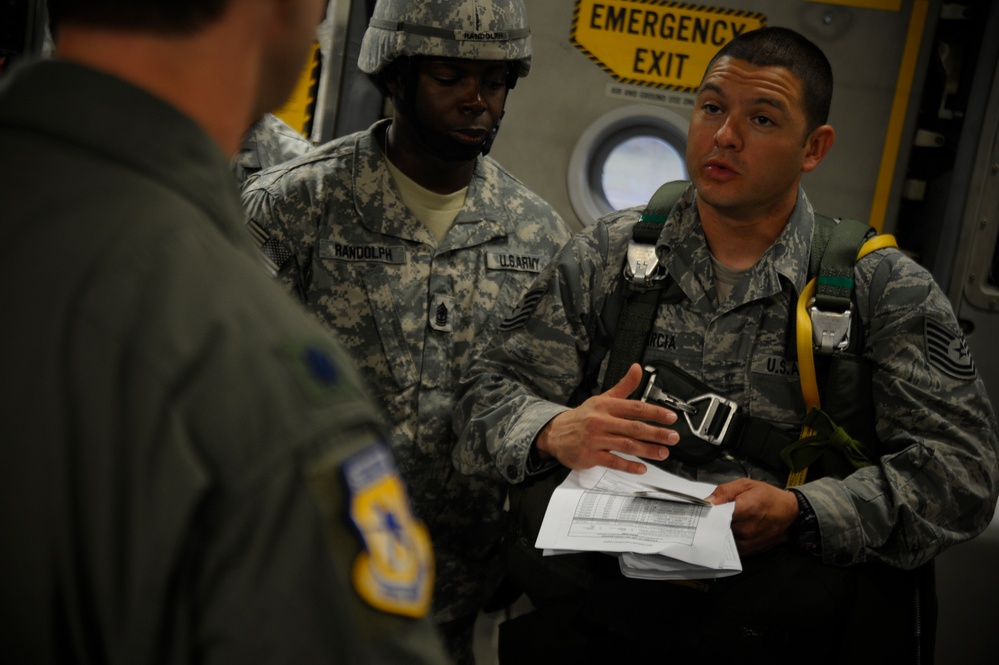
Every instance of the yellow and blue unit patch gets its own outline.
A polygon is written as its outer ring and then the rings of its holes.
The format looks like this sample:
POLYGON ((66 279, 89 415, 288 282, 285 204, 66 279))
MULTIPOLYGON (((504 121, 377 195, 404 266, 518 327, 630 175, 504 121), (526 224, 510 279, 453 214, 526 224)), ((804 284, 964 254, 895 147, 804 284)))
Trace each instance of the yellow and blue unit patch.
POLYGON ((430 539, 425 526, 414 518, 403 484, 390 453, 384 443, 369 447, 343 464, 345 484, 349 493, 349 514, 366 547, 356 560, 353 569, 354 586, 362 598, 372 606, 384 611, 411 617, 422 617, 429 611, 433 584, 433 557, 430 539))

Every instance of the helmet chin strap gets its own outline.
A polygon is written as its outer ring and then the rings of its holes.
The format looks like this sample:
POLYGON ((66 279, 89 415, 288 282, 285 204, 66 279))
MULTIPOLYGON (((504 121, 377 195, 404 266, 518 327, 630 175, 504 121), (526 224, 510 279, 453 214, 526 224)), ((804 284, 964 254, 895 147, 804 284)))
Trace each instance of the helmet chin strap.
POLYGON ((507 88, 507 94, 504 100, 500 116, 491 132, 485 141, 481 153, 482 156, 487 156, 491 149, 499 130, 501 122, 505 114, 505 104, 510 92, 514 87, 518 79, 518 66, 514 63, 509 66, 506 82, 507 88))
POLYGON ((504 101, 504 108, 501 112, 500 118, 497 121, 492 130, 485 140, 481 150, 481 155, 484 156, 488 155, 491 149, 499 130, 501 121, 505 115, 505 99, 504 101))

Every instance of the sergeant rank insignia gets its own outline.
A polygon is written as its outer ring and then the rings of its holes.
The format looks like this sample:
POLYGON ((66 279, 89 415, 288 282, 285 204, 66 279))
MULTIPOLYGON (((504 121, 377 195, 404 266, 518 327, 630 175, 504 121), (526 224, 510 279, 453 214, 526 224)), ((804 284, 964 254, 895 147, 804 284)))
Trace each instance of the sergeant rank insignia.
POLYGON ((430 538, 424 525, 415 519, 410 508, 405 488, 386 445, 380 444, 368 448, 348 460, 342 467, 349 496, 349 514, 365 545, 365 550, 355 560, 352 575, 355 588, 363 599, 377 609, 405 616, 420 617, 426 614, 430 606, 433 582, 433 558, 430 538))
POLYGON ((453 324, 455 305, 455 298, 450 296, 436 295, 433 300, 430 313, 430 324, 432 329, 442 332, 453 332, 453 324))
POLYGON ((926 319, 925 326, 926 356, 931 365, 942 372, 956 379, 966 381, 975 379, 977 375, 975 365, 963 336, 959 336, 942 324, 931 319, 926 319))

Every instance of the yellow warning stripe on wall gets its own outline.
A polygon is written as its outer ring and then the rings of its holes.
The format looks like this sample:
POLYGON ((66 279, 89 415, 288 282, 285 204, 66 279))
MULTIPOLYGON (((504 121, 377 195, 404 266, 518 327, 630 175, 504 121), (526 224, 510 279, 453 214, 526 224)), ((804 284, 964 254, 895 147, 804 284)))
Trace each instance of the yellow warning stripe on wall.
POLYGON ((899 12, 901 8, 902 0, 805 0, 811 2, 820 2, 823 4, 831 4, 864 8, 899 12))
POLYGON ((318 91, 318 86, 321 67, 321 55, 317 41, 313 46, 308 59, 295 87, 287 101, 273 113, 308 139, 310 135, 318 91))
POLYGON ((659 0, 575 0, 570 38, 571 43, 604 71, 622 83, 691 92, 695 91, 709 62, 721 47, 736 36, 766 25, 766 16, 762 13, 659 0))
POLYGON ((912 85, 929 7, 929 0, 915 0, 910 19, 891 111, 870 215, 868 222, 879 231, 883 229, 901 141, 907 109, 912 91, 912 85))

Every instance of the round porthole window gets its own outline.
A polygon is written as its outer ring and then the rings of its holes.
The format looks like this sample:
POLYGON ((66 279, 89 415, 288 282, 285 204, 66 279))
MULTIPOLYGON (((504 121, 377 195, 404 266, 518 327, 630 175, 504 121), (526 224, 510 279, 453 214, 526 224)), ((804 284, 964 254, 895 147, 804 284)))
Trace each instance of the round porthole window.
POLYGON ((614 110, 598 119, 581 135, 570 159, 568 177, 570 202, 582 223, 587 226, 611 211, 645 204, 660 185, 671 180, 687 179, 684 157, 688 122, 676 113, 664 108, 646 105, 635 105, 614 110))

